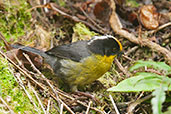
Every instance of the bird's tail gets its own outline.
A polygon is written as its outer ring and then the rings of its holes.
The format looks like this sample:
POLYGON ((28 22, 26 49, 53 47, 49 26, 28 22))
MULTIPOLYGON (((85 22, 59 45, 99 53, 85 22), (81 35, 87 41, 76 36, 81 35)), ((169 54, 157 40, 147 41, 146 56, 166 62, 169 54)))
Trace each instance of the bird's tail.
POLYGON ((15 45, 11 45, 12 48, 19 49, 23 51, 29 52, 34 54, 39 55, 45 58, 47 57, 47 55, 44 51, 30 47, 17 44, 13 44, 15 45))
POLYGON ((55 67, 55 64, 57 60, 57 57, 54 57, 47 54, 43 51, 41 50, 26 46, 18 45, 20 44, 14 44, 16 45, 12 45, 10 46, 16 49, 21 49, 23 51, 29 52, 34 54, 39 55, 44 58, 44 62, 48 64, 53 68, 55 67))

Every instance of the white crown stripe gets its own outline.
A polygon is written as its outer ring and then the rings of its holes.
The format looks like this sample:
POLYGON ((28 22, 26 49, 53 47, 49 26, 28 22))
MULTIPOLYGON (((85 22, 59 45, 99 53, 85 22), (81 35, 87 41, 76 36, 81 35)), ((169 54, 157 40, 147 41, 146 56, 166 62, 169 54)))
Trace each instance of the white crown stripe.
POLYGON ((103 36, 94 36, 92 40, 90 40, 87 44, 89 45, 96 40, 99 40, 111 38, 116 39, 116 38, 110 35, 107 35, 103 36))

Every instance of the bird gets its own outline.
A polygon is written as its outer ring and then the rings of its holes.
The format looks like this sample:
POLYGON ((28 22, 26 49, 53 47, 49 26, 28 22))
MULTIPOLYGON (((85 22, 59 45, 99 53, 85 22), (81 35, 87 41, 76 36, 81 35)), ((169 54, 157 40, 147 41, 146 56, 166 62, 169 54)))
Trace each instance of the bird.
POLYGON ((67 85, 72 92, 77 91, 78 91, 78 87, 82 87, 87 84, 91 84, 94 81, 99 78, 108 71, 111 67, 116 56, 121 54, 123 50, 122 44, 121 43, 118 39, 111 35, 104 35, 102 36, 94 36, 89 40, 83 40, 75 42, 68 44, 59 45, 49 50, 45 51, 40 50, 32 47, 19 45, 12 45, 13 48, 17 48, 27 52, 30 52, 40 56, 43 58, 44 63, 48 64, 52 68, 55 75, 57 77, 62 80, 63 83, 67 85))

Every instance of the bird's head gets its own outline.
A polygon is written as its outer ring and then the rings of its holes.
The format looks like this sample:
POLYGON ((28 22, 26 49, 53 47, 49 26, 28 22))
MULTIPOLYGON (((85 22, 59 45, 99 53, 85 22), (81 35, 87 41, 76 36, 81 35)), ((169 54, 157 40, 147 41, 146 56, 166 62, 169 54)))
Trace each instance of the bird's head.
POLYGON ((121 54, 123 49, 122 50, 122 46, 119 40, 118 40, 114 37, 110 35, 107 35, 103 36, 95 36, 90 40, 89 40, 87 44, 88 44, 88 47, 91 52, 97 54, 104 56, 104 55, 109 56, 121 54))

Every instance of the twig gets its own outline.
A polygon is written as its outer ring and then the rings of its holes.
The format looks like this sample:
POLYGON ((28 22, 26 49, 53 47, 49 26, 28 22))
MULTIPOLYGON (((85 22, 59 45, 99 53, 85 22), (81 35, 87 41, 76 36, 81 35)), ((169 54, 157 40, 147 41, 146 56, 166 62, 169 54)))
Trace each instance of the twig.
POLYGON ((111 101, 113 105, 116 112, 116 114, 120 114, 118 109, 111 95, 109 95, 111 101))
POLYGON ((94 30, 100 33, 104 34, 105 32, 103 30, 99 30, 91 24, 85 21, 81 20, 77 17, 76 16, 72 16, 62 11, 56 7, 55 8, 56 4, 52 3, 48 3, 44 5, 40 5, 33 7, 27 11, 31 11, 36 8, 40 8, 44 7, 45 9, 45 7, 53 10, 66 17, 73 20, 73 21, 77 22, 81 22, 86 25, 93 29, 94 30))
POLYGON ((49 112, 51 101, 51 96, 48 101, 47 110, 46 109, 47 114, 49 114, 49 112))
POLYGON ((0 95, 0 99, 5 106, 7 107, 11 114, 15 114, 13 110, 11 109, 2 97, 0 95))
MULTIPOLYGON (((113 0, 110 0, 111 3, 110 6, 112 9, 112 13, 109 20, 111 27, 115 33, 116 33, 122 36, 132 42, 136 44, 137 44, 141 45, 139 40, 134 34, 130 33, 127 31, 123 29, 122 30, 122 25, 115 11, 116 8, 115 3, 113 0)), ((141 42, 142 44, 143 42, 143 45, 148 47, 154 51, 157 52, 161 53, 169 63, 170 65, 171 63, 171 52, 165 48, 151 41, 147 38, 143 38, 141 42)))
POLYGON ((89 114, 89 112, 92 101, 89 102, 89 103, 85 114, 89 114))
POLYGON ((160 26, 156 29, 148 32, 150 33, 148 34, 152 34, 168 26, 171 26, 171 22, 169 22, 160 26))
MULTIPOLYGON (((63 104, 66 109, 72 114, 76 114, 69 108, 71 107, 68 107, 68 105, 64 103, 61 99, 58 100, 62 103, 60 104, 63 104)), ((55 97, 51 95, 56 101, 57 101, 56 97, 55 97)))
POLYGON ((63 114, 63 104, 61 104, 60 109, 60 114, 63 114))
POLYGON ((32 88, 32 90, 36 97, 44 113, 45 114, 47 114, 45 109, 39 97, 38 96, 37 92, 33 89, 35 88, 32 88))
POLYGON ((123 56, 126 60, 127 59, 132 62, 133 61, 135 61, 133 59, 125 55, 122 55, 122 58, 123 56))
MULTIPOLYGON (((23 53, 23 54, 29 62, 30 63, 32 68, 44 79, 45 79, 46 82, 50 87, 56 96, 58 100, 59 99, 59 97, 57 93, 53 87, 45 76, 37 69, 27 54, 23 53)), ((60 108, 60 102, 58 101, 58 104, 60 108)))
POLYGON ((115 60, 114 60, 120 70, 128 77, 130 76, 130 74, 121 64, 116 57, 115 60))
POLYGON ((44 5, 38 5, 36 6, 35 6, 27 10, 26 12, 29 12, 37 8, 44 8, 46 6, 44 5))
POLYGON ((84 11, 82 7, 80 7, 80 9, 87 18, 97 27, 105 33, 106 33, 106 34, 110 32, 106 30, 97 24, 88 14, 84 11))
POLYGON ((5 38, 0 31, 0 39, 4 42, 6 50, 10 50, 11 48, 11 47, 8 42, 7 42, 5 38))
MULTIPOLYGON (((72 97, 62 93, 59 91, 57 91, 57 93, 69 99, 73 100, 78 103, 82 105, 83 106, 88 107, 86 104, 78 100, 76 100, 72 97)), ((107 114, 105 112, 98 109, 94 107, 90 107, 90 109, 94 110, 101 114, 107 114)), ((51 95, 56 101, 56 96, 55 98, 51 93, 51 95)), ((64 104, 64 106, 65 106, 65 105, 64 104)))
MULTIPOLYGON (((23 54, 26 58, 31 64, 32 68, 38 72, 46 81, 47 83, 51 88, 54 93, 55 93, 56 97, 56 99, 53 95, 53 99, 54 97, 57 102, 58 102, 60 108, 60 104, 63 104, 68 111, 73 114, 75 113, 59 98, 58 94, 48 80, 35 66, 30 59, 29 56, 23 53, 23 54)), ((52 97, 52 94, 51 95, 52 97)))
POLYGON ((131 103, 127 109, 128 114, 133 114, 133 111, 137 105, 151 98, 152 96, 153 95, 149 95, 141 99, 136 100, 135 102, 131 103))
POLYGON ((5 58, 13 65, 19 70, 32 81, 42 89, 45 90, 45 87, 44 87, 30 76, 29 74, 16 64, 9 58, 1 51, 0 50, 0 55, 1 55, 5 58))
POLYGON ((32 98, 28 91, 26 89, 21 79, 20 78, 20 74, 18 73, 15 75, 14 75, 18 81, 20 86, 22 87, 28 97, 30 101, 33 105, 35 107, 35 111, 39 114, 40 114, 35 103, 36 102, 33 102, 32 98))
POLYGON ((137 49, 138 49, 138 46, 135 46, 129 50, 125 53, 124 54, 124 55, 128 55, 133 52, 137 49))

